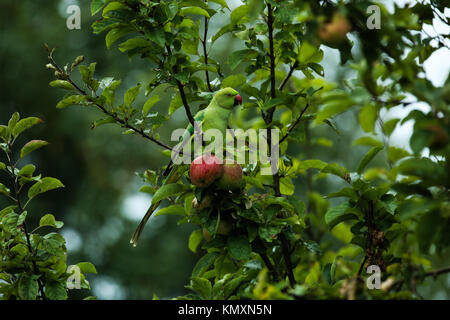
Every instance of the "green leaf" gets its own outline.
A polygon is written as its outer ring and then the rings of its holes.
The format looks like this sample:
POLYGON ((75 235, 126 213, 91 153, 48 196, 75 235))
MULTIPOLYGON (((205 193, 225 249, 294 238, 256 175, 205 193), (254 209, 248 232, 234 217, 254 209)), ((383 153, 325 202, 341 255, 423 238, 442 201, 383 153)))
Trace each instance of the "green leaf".
POLYGON ((176 183, 171 183, 173 184, 168 184, 164 185, 159 189, 157 190, 152 199, 152 204, 158 203, 159 202, 171 196, 176 195, 183 192, 191 188, 187 185, 184 185, 176 183))
POLYGON ((211 299, 211 295, 212 287, 211 283, 208 279, 197 277, 192 277, 190 283, 190 288, 199 294, 202 298, 207 299, 211 299))
POLYGON ((8 127, 10 132, 12 132, 15 126, 19 120, 20 118, 20 116, 18 112, 13 113, 13 114, 8 122, 8 127))
POLYGON ((357 216, 353 214, 346 214, 347 209, 349 208, 349 204, 348 201, 346 201, 337 206, 334 207, 328 210, 325 215, 325 221, 328 226, 330 230, 336 225, 341 222, 348 220, 357 218, 357 216))
POLYGON ((298 60, 300 65, 304 65, 310 63, 319 63, 323 58, 324 52, 318 48, 312 45, 308 42, 307 41, 303 41, 300 47, 299 51, 298 60))
POLYGON ((124 96, 124 102, 129 108, 131 105, 135 100, 138 94, 141 87, 141 84, 138 84, 138 85, 127 90, 124 96))
POLYGON ((397 124, 398 123, 400 119, 396 118, 392 119, 391 119, 385 122, 383 126, 384 128, 385 134, 388 136, 390 136, 395 129, 397 124))
POLYGON ((223 7, 225 8, 229 8, 226 2, 226 0, 210 0, 207 2, 212 2, 217 3, 223 7))
POLYGON ((0 183, 0 193, 5 195, 8 196, 10 195, 10 189, 5 186, 4 184, 0 183))
POLYGON ((281 178, 280 179, 280 192, 284 195, 292 195, 294 192, 295 187, 291 179, 287 177, 283 177, 281 178))
POLYGON ((19 279, 18 284, 18 292, 21 299, 26 300, 35 300, 37 296, 39 287, 36 277, 37 276, 31 276, 26 274, 22 274, 19 279))
POLYGON ((177 1, 173 1, 169 3, 168 3, 166 7, 165 5, 165 9, 168 20, 171 21, 176 15, 178 11, 178 5, 177 1))
POLYGON ((241 5, 233 10, 230 16, 230 19, 231 25, 235 25, 240 23, 244 23, 248 21, 248 18, 247 18, 251 10, 250 6, 246 5, 241 5))
POLYGON ((108 117, 94 121, 93 126, 95 128, 96 128, 102 125, 106 124, 115 123, 115 119, 112 117, 110 116, 108 117))
POLYGON ((178 93, 176 94, 175 94, 171 101, 170 106, 169 104, 169 109, 168 114, 171 115, 178 109, 183 105, 183 103, 181 97, 179 93, 178 93))
POLYGON ((300 200, 297 196, 293 195, 287 197, 288 200, 293 206, 296 214, 300 217, 304 215, 306 211, 306 207, 304 202, 300 200))
POLYGON ((9 139, 10 135, 11 132, 8 127, 4 125, 0 125, 0 136, 6 143, 9 139))
POLYGON ((184 207, 179 205, 171 205, 171 206, 163 208, 157 211, 154 215, 154 216, 167 215, 182 215, 182 216, 186 214, 184 207))
POLYGON ((246 78, 244 75, 240 74, 235 74, 237 75, 231 75, 224 79, 221 84, 221 88, 229 87, 236 88, 240 86, 245 83, 246 83, 246 78))
POLYGON ((137 38, 132 38, 127 40, 123 42, 119 45, 119 49, 121 52, 125 52, 133 50, 137 48, 143 48, 148 47, 152 45, 152 43, 147 40, 143 37, 135 37, 137 38))
POLYGON ((353 200, 358 200, 358 194, 351 188, 346 187, 337 192, 331 193, 326 196, 326 198, 345 197, 349 198, 353 200))
POLYGON ((165 34, 164 30, 161 28, 155 28, 145 32, 145 35, 151 40, 159 46, 162 47, 166 46, 165 45, 165 40, 166 42, 165 34))
POLYGON ((368 136, 364 136, 359 138, 353 142, 353 145, 363 145, 375 147, 379 147, 383 146, 383 143, 380 141, 372 137, 368 136))
POLYGON ((206 270, 213 264, 216 258, 219 254, 216 252, 211 252, 206 254, 199 259, 192 272, 192 277, 199 277, 203 275, 206 270))
POLYGON ((28 191, 28 198, 31 199, 38 195, 39 194, 44 193, 51 190, 59 188, 64 187, 64 186, 58 179, 50 177, 46 177, 32 185, 28 191))
POLYGON ((60 221, 56 221, 54 216, 51 214, 47 214, 41 218, 39 224, 40 227, 49 226, 56 228, 62 228, 64 224, 64 223, 60 221))
POLYGON ((349 173, 346 168, 343 167, 336 163, 333 163, 329 164, 320 171, 323 173, 330 173, 339 177, 347 181, 349 180, 349 173))
MULTIPOLYGON (((378 114, 378 108, 375 106, 371 104, 367 104, 360 110, 359 115, 359 122, 361 126, 362 129, 366 132, 374 132, 375 124, 378 114)), ((352 98, 354 98, 353 95, 352 98)))
POLYGON ((281 104, 286 100, 282 98, 273 98, 275 99, 270 99, 270 100, 265 102, 262 107, 263 110, 266 111, 271 108, 281 104))
POLYGON ((72 95, 65 98, 58 102, 58 103, 56 106, 57 109, 61 109, 72 105, 79 105, 84 103, 87 99, 87 97, 83 95, 72 95))
POLYGON ((344 112, 353 106, 354 102, 348 95, 348 94, 340 90, 334 90, 336 91, 327 92, 322 95, 322 100, 323 106, 317 114, 314 123, 319 124, 327 119, 332 117, 340 113, 344 112))
POLYGON ((233 70, 244 60, 248 59, 253 56, 257 56, 258 53, 254 50, 250 49, 242 49, 244 50, 239 50, 234 52, 228 57, 228 61, 229 67, 233 70))
POLYGON ((15 125, 15 126, 12 132, 13 136, 16 137, 20 135, 21 133, 35 125, 42 122, 42 120, 36 117, 30 117, 22 119, 15 125))
POLYGON ((228 24, 219 29, 219 30, 211 39, 212 43, 213 43, 219 38, 223 35, 227 33, 232 31, 233 29, 233 25, 228 24))
POLYGON ((36 150, 37 149, 42 147, 48 145, 48 142, 41 140, 31 140, 22 147, 20 154, 20 158, 22 158, 24 157, 31 152, 36 150))
POLYGON ((105 5, 108 0, 92 0, 91 5, 91 15, 93 16, 101 10, 105 5))
POLYGON ((102 96, 105 97, 106 101, 106 104, 113 106, 115 98, 115 93, 118 87, 121 83, 121 81, 120 80, 116 80, 112 82, 112 83, 105 87, 105 88, 102 93, 102 96))
POLYGON ((370 161, 385 147, 379 146, 375 147, 372 147, 368 152, 362 159, 359 164, 357 171, 360 175, 361 174, 370 161))
POLYGON ((143 107, 142 113, 144 117, 147 115, 152 106, 154 106, 160 99, 159 95, 155 95, 151 97, 146 101, 146 102, 143 107))
POLYGON ((181 14, 185 15, 190 14, 200 15, 210 18, 210 14, 205 10, 201 8, 197 7, 187 7, 181 9, 181 14))
POLYGON ((229 237, 227 240, 227 245, 231 256, 236 259, 239 260, 246 260, 250 258, 251 254, 252 251, 251 246, 246 236, 240 235, 236 235, 238 236, 229 237))
POLYGON ((393 163, 394 163, 403 158, 410 156, 410 153, 404 149, 393 146, 390 146, 388 150, 388 159, 393 163))
POLYGON ((114 28, 110 30, 107 34, 105 38, 106 45, 108 49, 110 48, 112 44, 120 38, 124 36, 129 33, 135 31, 130 27, 122 27, 118 28, 114 28))
POLYGON ((45 285, 44 293, 46 297, 47 298, 51 300, 67 300, 67 291, 66 287, 63 283, 56 281, 47 281, 45 285))
POLYGON ((400 174, 414 176, 422 178, 425 181, 437 184, 438 185, 442 185, 445 183, 445 179, 441 179, 446 175, 444 167, 439 165, 431 160, 427 158, 407 158, 409 159, 402 160, 398 166, 398 171, 400 174))
POLYGON ((191 234, 189 238, 189 242, 188 246, 190 250, 194 253, 197 253, 197 248, 203 238, 203 234, 202 229, 195 229, 191 234))
POLYGON ((80 269, 81 273, 86 274, 86 273, 97 274, 96 268, 95 267, 92 263, 88 262, 81 262, 76 264, 80 269))
POLYGON ((55 80, 51 82, 48 84, 52 87, 54 87, 61 88, 67 90, 75 90, 75 88, 69 81, 63 80, 55 80))

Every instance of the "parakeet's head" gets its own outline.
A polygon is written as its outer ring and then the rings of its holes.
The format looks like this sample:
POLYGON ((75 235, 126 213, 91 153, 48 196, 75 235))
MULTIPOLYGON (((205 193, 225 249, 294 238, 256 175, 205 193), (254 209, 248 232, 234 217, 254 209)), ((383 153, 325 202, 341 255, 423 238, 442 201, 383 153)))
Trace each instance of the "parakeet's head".
POLYGON ((242 98, 237 91, 232 88, 228 87, 220 90, 214 95, 214 98, 217 104, 221 107, 227 109, 231 109, 239 104, 242 104, 242 98))

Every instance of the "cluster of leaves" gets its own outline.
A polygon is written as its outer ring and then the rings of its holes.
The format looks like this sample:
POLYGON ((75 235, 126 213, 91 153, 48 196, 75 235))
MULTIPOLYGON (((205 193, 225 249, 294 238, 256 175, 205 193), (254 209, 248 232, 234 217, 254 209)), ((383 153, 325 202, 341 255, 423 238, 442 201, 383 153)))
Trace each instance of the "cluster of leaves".
MULTIPOLYGON (((263 1, 249 0, 231 11, 225 1, 185 0, 181 1, 93 0, 92 14, 102 13, 102 17, 93 24, 94 33, 106 32, 106 47, 127 36, 118 48, 130 57, 139 56, 148 61, 153 70, 153 79, 144 87, 148 100, 140 108, 133 105, 142 85, 127 89, 121 104, 115 103, 114 95, 121 81, 108 78, 98 80, 94 77, 95 65, 79 66, 83 83, 82 87, 75 84, 70 75, 82 58, 62 69, 55 63, 50 50, 50 66, 58 79, 50 84, 71 92, 56 106, 60 108, 75 104, 94 106, 109 116, 94 123, 94 127, 106 123, 115 123, 167 149, 172 149, 160 141, 157 130, 179 108, 184 107, 188 120, 192 123, 192 108, 195 103, 201 108, 208 103, 211 93, 222 87, 234 87, 242 93, 246 104, 229 125, 244 129, 277 128, 281 131, 279 171, 270 176, 260 175, 260 164, 244 166, 246 187, 239 192, 224 192, 213 188, 197 189, 191 185, 187 174, 177 183, 160 187, 162 176, 148 169, 142 176, 148 184, 141 190, 153 194, 153 201, 167 199, 175 202, 155 213, 181 215, 180 223, 192 223, 200 226, 189 238, 189 248, 196 253, 204 237, 202 248, 207 251, 195 266, 189 287, 196 292, 179 299, 282 298, 369 298, 418 297, 414 284, 431 274, 428 256, 431 252, 443 252, 449 245, 449 157, 448 128, 450 83, 439 89, 420 76, 423 71, 423 62, 436 50, 445 45, 440 38, 422 38, 418 30, 446 8, 441 3, 400 8, 395 6, 392 15, 380 4, 383 28, 370 30, 366 27, 367 9, 373 1, 340 1, 337 5, 326 1, 263 1), (332 148, 332 141, 322 138, 311 140, 311 132, 326 125, 339 134, 336 116, 348 111, 357 112, 361 128, 367 134, 355 140, 354 145, 371 147, 353 171, 337 163, 311 157, 309 151, 314 144, 332 148), (347 38, 335 47, 340 51, 341 62, 349 64, 358 76, 340 87, 323 79, 324 70, 321 64, 324 52, 320 47, 326 41, 317 36, 318 28, 338 12, 347 19, 362 54, 358 57, 352 57, 352 42, 347 38), (227 33, 242 43, 241 49, 230 53, 225 66, 210 58, 208 53, 215 42, 227 33), (416 121, 410 144, 413 152, 389 145, 389 137, 398 125, 410 120, 416 121), (431 107, 430 112, 413 111, 406 117, 382 121, 380 111, 411 104, 409 100, 427 102, 431 107), (383 290, 368 291, 361 278, 368 265, 378 265, 383 273, 383 290), (325 178, 340 182, 344 187, 325 196, 315 192, 312 182, 325 178), (166 115, 150 112, 164 90, 173 90, 173 96, 166 115), (215 15, 229 12, 229 21, 208 40, 208 23, 215 15), (296 181, 304 176, 307 181, 307 204, 294 195, 296 181), (330 198, 347 198, 344 202, 330 208, 330 198), (368 167, 372 160, 383 158, 381 168, 368 167), (305 152, 299 153, 288 145, 301 146, 305 152), (422 156, 424 148, 429 148, 430 156, 422 156), (212 73, 218 76, 210 81, 212 73)), ((277 144, 268 136, 269 145, 277 144)))
MULTIPOLYGON (((0 193, 11 200, 12 204, 0 210, 0 297, 4 299, 17 300, 34 300, 38 299, 63 300, 67 299, 67 280, 72 274, 66 265, 67 253, 64 237, 51 229, 59 229, 63 228, 63 222, 57 221, 53 215, 48 213, 41 217, 38 225, 31 232, 27 219, 30 203, 38 195, 64 186, 58 179, 51 177, 44 177, 40 174, 35 174, 36 169, 35 165, 28 163, 19 168, 19 163, 30 153, 48 144, 48 142, 41 140, 31 140, 22 147, 18 156, 13 152, 16 140, 22 133, 37 124, 43 122, 40 118, 32 117, 20 119, 19 113, 14 113, 7 125, 0 125, 0 146, 5 162, 0 162, 0 170, 5 178, 4 183, 0 183, 0 193), (26 200, 23 196, 26 191, 26 200)), ((86 273, 96 273, 95 267, 91 263, 84 262, 76 264, 81 272, 79 275, 80 288, 89 289, 89 284, 84 275, 86 273)))

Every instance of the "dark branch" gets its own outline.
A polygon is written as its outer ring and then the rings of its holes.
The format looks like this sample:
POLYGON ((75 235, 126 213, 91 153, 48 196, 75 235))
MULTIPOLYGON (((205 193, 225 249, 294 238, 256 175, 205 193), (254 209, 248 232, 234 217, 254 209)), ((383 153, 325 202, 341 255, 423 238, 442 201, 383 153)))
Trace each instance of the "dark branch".
MULTIPOLYGON (((204 19, 204 25, 205 23, 204 30, 204 36, 202 42, 204 58, 204 61, 205 65, 208 65, 208 55, 206 46, 207 42, 208 26, 209 20, 206 16, 204 19)), ((206 81, 208 89, 211 92, 213 92, 210 81, 209 74, 208 70, 205 70, 206 81)))
MULTIPOLYGON (((192 126, 195 128, 195 121, 190 109, 190 107, 187 100, 183 85, 179 80, 174 77, 176 83, 182 100, 183 106, 184 106, 187 117, 192 126)), ((166 45, 167 52, 170 57, 172 54, 171 50, 169 45, 166 45)))
POLYGON ((290 69, 287 75, 279 87, 280 92, 281 91, 287 83, 295 70, 296 69, 298 65, 298 61, 296 61, 292 66, 291 64, 290 69))
POLYGON ((279 143, 281 144, 292 132, 301 120, 301 119, 303 115, 306 111, 309 106, 309 104, 306 104, 306 105, 302 111, 301 112, 299 116, 296 120, 289 128, 286 134, 280 139, 279 143))

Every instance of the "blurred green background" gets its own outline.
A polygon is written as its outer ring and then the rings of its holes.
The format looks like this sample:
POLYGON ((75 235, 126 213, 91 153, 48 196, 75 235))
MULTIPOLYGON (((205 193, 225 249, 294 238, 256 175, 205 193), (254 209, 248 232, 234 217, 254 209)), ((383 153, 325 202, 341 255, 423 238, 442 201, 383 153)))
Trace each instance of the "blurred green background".
MULTIPOLYGON (((200 256, 189 251, 187 241, 192 228, 187 225, 177 226, 177 217, 159 216, 148 223, 138 247, 133 249, 129 244, 130 237, 151 201, 150 195, 138 192, 143 181, 134 173, 159 168, 167 162, 157 146, 138 136, 123 135, 117 126, 103 126, 94 130, 90 130, 91 122, 103 116, 99 111, 73 107, 58 111, 55 106, 65 93, 61 90, 47 86, 53 78, 52 72, 44 67, 47 61, 44 43, 57 48, 55 58, 60 65, 71 62, 79 55, 85 55, 87 63, 97 61, 97 74, 102 77, 111 76, 122 80, 121 91, 140 82, 145 84, 151 77, 152 72, 147 63, 136 58, 131 61, 114 47, 109 50, 105 46, 104 35, 93 35, 90 26, 96 18, 90 16, 90 1, 48 0, 44 2, 28 0, 17 1, 2 0, 0 6, 0 93, 0 122, 5 123, 13 112, 18 111, 22 117, 39 116, 45 123, 28 132, 22 139, 38 138, 49 141, 50 145, 35 153, 29 158, 43 175, 57 177, 65 184, 66 188, 47 193, 34 202, 29 215, 31 225, 35 225, 43 214, 50 213, 66 223, 61 232, 67 241, 69 265, 81 261, 92 261, 97 268, 98 275, 88 276, 92 287, 92 294, 101 299, 152 299, 154 292, 161 298, 170 298, 187 292, 186 285, 195 262, 200 256), (67 7, 76 3, 81 9, 81 30, 70 30, 66 27, 67 7)), ((330 161, 337 161, 350 169, 355 168, 365 149, 360 146, 352 147, 350 143, 361 134, 357 121, 357 114, 350 111, 335 119, 342 134, 338 136, 328 128, 321 127, 311 130, 312 139, 327 138, 333 142, 333 148, 319 145, 313 148, 309 156, 330 161)), ((325 48, 325 60, 326 80, 341 82, 352 75, 350 68, 338 66, 339 58, 337 51, 325 48)), ((437 281, 427 280, 421 291, 425 297, 449 298, 450 276, 441 276, 437 281)), ((210 54, 215 60, 226 61, 230 46, 237 46, 229 35, 218 40, 210 54)), ((171 127, 165 126, 159 130, 163 141, 169 143, 170 131, 187 123, 181 107, 174 115, 171 127)), ((329 179, 313 181, 313 188, 322 194, 341 188, 340 181, 329 179)), ((395 135, 397 140, 393 142, 405 147, 409 137, 408 127, 395 135)), ((216 31, 227 16, 223 13, 211 20, 210 35, 216 31)), ((156 109, 166 115, 171 91, 157 104, 156 109)), ((305 200, 306 178, 296 185, 296 194, 305 200)), ((70 294, 72 298, 86 297, 87 293, 71 289, 70 294)), ((239 1, 228 1, 233 9, 239 1)), ((446 262, 444 256, 438 264, 446 262)))

